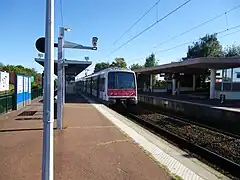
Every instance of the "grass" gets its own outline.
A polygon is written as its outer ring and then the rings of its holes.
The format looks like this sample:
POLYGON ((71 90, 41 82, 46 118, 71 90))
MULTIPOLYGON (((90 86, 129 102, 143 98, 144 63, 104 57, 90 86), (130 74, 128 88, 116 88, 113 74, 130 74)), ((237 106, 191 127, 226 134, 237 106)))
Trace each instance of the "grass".
POLYGON ((175 174, 171 174, 172 178, 172 180, 183 180, 183 178, 175 174))

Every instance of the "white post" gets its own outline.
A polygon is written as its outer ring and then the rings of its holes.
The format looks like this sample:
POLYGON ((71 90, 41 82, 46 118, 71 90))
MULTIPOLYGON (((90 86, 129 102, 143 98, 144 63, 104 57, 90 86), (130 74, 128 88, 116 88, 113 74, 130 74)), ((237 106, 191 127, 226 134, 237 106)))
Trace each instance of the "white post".
POLYGON ((180 81, 178 81, 177 84, 177 95, 181 94, 180 93, 180 81))
POLYGON ((176 79, 174 74, 173 73, 172 80, 172 95, 175 95, 176 87, 176 79))
POLYGON ((193 91, 197 90, 196 89, 196 76, 197 75, 193 74, 193 91))
POLYGON ((233 71, 233 67, 231 70, 231 92, 233 89, 233 77, 234 79, 233 71))
POLYGON ((63 100, 63 67, 63 35, 62 28, 59 29, 59 30, 58 45, 58 81, 57 98, 57 129, 61 130, 62 128, 62 118, 63 100))
POLYGON ((45 49, 44 72, 44 93, 43 116, 43 142, 42 163, 42 180, 53 180, 53 171, 54 167, 53 160, 53 136, 54 114, 54 0, 46 0, 46 17, 45 36, 46 40, 45 41, 45 49))
POLYGON ((150 89, 151 93, 153 89, 152 85, 153 83, 152 74, 150 74, 150 89))
POLYGON ((210 75, 210 99, 214 99, 215 97, 215 90, 216 76, 216 70, 214 69, 210 69, 211 74, 210 75))
POLYGON ((224 85, 224 76, 225 78, 224 73, 225 72, 223 68, 222 70, 222 78, 221 87, 221 91, 223 91, 224 85))

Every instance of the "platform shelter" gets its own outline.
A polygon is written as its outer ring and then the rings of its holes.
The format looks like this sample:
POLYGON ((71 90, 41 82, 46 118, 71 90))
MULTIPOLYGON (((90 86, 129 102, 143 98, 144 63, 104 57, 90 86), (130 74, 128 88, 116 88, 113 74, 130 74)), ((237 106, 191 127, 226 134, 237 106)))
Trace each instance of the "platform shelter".
MULTIPOLYGON (((65 76, 64 81, 66 83, 63 83, 65 88, 64 87, 64 92, 72 94, 70 93, 74 92, 74 85, 73 87, 71 82, 70 84, 71 81, 75 79, 76 76, 90 66, 93 63, 90 61, 85 61, 73 60, 69 60, 65 59, 64 62, 64 68, 65 66, 64 74, 65 72, 64 78, 65 76)), ((56 59, 54 62, 54 74, 57 75, 58 69, 58 62, 56 59)), ((35 58, 35 61, 44 67, 44 59, 40 58, 35 58)), ((64 94, 65 96, 65 93, 64 94)))
POLYGON ((152 75, 159 74, 163 73, 172 75, 172 95, 175 95, 177 91, 175 90, 180 88, 180 84, 176 80, 176 76, 180 74, 188 75, 192 75, 192 89, 195 90, 196 82, 196 74, 203 74, 206 70, 210 70, 210 99, 219 99, 222 93, 225 95, 226 99, 240 99, 240 83, 233 83, 233 69, 240 67, 240 57, 238 56, 236 57, 205 57, 183 60, 185 61, 176 62, 145 68, 135 70, 136 74, 146 74, 150 75, 150 92, 152 89, 152 75), (219 86, 219 82, 216 81, 216 72, 221 69, 222 73, 222 78, 226 69, 231 69, 231 82, 225 82, 223 77, 220 83, 221 88, 216 88, 219 86), (230 83, 230 88, 224 88, 229 86, 230 83))

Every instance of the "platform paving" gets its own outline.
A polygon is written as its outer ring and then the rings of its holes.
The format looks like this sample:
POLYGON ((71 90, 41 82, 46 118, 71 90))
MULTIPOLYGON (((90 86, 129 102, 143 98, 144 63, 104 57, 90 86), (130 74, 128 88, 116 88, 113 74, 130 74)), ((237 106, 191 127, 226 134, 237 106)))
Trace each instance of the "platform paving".
MULTIPOLYGON (((67 127, 62 131, 55 130, 54 137, 54 179, 63 180, 68 179, 75 180, 85 179, 89 180, 108 179, 114 180, 137 179, 137 180, 146 179, 171 179, 166 170, 161 167, 146 154, 127 136, 126 136, 98 111, 91 105, 83 100, 76 103, 68 103, 64 105, 64 127, 67 127)), ((19 180, 41 179, 41 163, 42 141, 42 123, 41 119, 42 115, 42 104, 38 102, 34 102, 31 106, 29 106, 20 112, 13 112, 0 117, 0 172, 0 179, 19 180), (26 110, 37 110, 36 114, 28 119, 17 115, 26 110)))
POLYGON ((177 96, 174 96, 168 93, 154 92, 141 92, 143 91, 137 93, 140 95, 153 96, 161 98, 165 98, 170 99, 174 101, 175 100, 183 101, 191 103, 197 103, 202 104, 208 106, 213 106, 229 108, 234 108, 239 110, 240 108, 240 104, 239 100, 225 100, 225 101, 222 105, 219 99, 207 99, 209 98, 202 99, 191 97, 191 93, 188 94, 186 93, 181 94, 177 96))

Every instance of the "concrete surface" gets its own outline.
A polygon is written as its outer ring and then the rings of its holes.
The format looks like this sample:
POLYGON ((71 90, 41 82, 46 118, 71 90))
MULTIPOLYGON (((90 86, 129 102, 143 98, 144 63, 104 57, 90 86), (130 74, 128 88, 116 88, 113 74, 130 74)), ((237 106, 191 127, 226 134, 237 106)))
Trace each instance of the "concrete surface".
MULTIPOLYGON (((105 179, 138 179, 136 180, 147 179, 151 180, 158 179, 171 179, 168 173, 138 147, 129 137, 125 136, 104 116, 91 105, 86 102, 82 101, 80 103, 70 104, 64 104, 64 126, 68 127, 62 131, 55 131, 54 146, 54 179, 63 180, 71 179, 72 180, 89 179, 94 180, 105 179)), ((20 121, 18 114, 21 112, 14 112, 10 113, 6 116, 0 117, 0 172, 0 179, 17 180, 23 180, 41 179, 41 164, 42 138, 41 103, 36 102, 24 109, 26 110, 36 110, 37 112, 33 117, 22 117, 20 121)))

